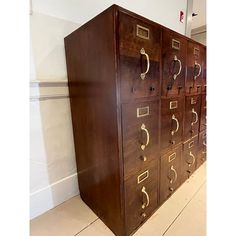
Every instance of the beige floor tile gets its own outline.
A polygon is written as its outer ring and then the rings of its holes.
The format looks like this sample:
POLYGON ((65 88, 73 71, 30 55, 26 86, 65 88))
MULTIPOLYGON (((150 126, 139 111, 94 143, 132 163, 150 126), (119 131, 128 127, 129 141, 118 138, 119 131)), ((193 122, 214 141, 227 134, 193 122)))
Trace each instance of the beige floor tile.
POLYGON ((195 236, 205 236, 206 234, 206 193, 205 184, 203 185, 199 191, 190 202, 176 220, 170 227, 166 233, 163 235, 168 236, 190 236, 188 235, 195 236))
POLYGON ((77 235, 78 236, 114 236, 113 232, 107 227, 106 226, 99 218, 97 221, 96 221, 92 224, 77 235))
POLYGON ((79 196, 78 196, 71 199, 55 208, 40 216, 30 221, 30 235, 33 236, 73 236, 87 226, 97 219, 97 217, 87 206, 81 199, 79 196))

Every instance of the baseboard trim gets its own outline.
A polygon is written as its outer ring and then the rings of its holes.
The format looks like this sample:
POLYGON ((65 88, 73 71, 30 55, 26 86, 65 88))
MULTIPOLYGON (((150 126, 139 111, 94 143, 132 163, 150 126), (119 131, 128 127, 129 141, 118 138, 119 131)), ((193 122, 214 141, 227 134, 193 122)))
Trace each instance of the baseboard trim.
POLYGON ((67 200, 79 194, 78 184, 77 177, 77 173, 74 174, 66 177, 44 188, 38 190, 30 194, 30 219, 32 219, 40 215, 53 208, 67 200))

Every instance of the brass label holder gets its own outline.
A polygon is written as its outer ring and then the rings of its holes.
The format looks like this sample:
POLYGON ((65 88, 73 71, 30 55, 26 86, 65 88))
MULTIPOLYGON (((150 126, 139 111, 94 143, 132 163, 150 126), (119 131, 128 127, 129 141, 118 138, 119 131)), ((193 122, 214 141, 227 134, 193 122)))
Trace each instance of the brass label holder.
POLYGON ((180 50, 180 42, 178 40, 172 39, 172 48, 179 50, 180 50))
POLYGON ((149 177, 149 171, 148 170, 144 172, 137 177, 137 183, 139 184, 149 177))
POLYGON ((168 161, 168 162, 172 162, 176 157, 176 152, 172 153, 170 156, 169 154, 168 161))
POLYGON ((137 25, 136 28, 136 36, 137 36, 144 39, 149 40, 150 38, 150 33, 149 29, 140 25, 137 25))
POLYGON ((147 107, 143 107, 137 108, 137 118, 147 116, 150 114, 149 111, 149 106, 145 106, 147 107))
POLYGON ((178 101, 171 101, 169 107, 170 109, 174 109, 178 108, 178 101))

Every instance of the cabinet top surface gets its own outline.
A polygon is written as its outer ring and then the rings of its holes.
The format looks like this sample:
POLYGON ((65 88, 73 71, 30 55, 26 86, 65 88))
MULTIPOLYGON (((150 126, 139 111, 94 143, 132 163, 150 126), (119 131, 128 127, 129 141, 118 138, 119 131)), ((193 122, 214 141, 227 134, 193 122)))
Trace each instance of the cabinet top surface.
MULTIPOLYGON (((162 29, 173 33, 178 35, 183 38, 187 39, 188 41, 199 45, 205 48, 206 48, 206 46, 186 36, 168 28, 162 25, 157 22, 155 22, 143 16, 137 14, 129 10, 119 6, 119 5, 114 4, 112 5, 100 13, 84 24, 77 29, 77 30, 86 27, 89 22, 96 20, 96 17, 103 13, 107 11, 114 11, 115 14, 117 14, 120 12, 121 12, 143 21, 154 26, 158 26, 163 28, 162 29)), ((70 34, 72 34, 76 31, 75 29, 75 31, 70 34)), ((69 36, 68 34, 67 38, 69 36)))

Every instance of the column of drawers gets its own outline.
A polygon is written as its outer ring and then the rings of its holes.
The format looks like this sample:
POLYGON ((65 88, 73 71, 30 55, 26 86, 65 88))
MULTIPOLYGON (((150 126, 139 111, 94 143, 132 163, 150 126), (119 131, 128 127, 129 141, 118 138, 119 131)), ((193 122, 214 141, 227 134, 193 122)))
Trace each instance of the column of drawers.
POLYGON ((119 44, 120 56, 119 60, 120 74, 120 93, 122 105, 122 141, 123 151, 124 185, 125 209, 125 222, 127 226, 127 236, 135 231, 157 208, 159 204, 159 171, 160 167, 158 158, 159 148, 159 99, 158 99, 160 83, 160 50, 161 28, 155 27, 148 23, 132 17, 126 14, 119 13, 119 44), (141 32, 147 32, 146 38, 141 32))
POLYGON ((163 28, 162 57, 162 82, 161 105, 161 133, 160 146, 161 150, 160 155, 161 162, 160 195, 160 202, 162 203, 169 198, 180 185, 181 183, 181 165, 182 153, 183 131, 183 124, 185 104, 185 76, 187 44, 187 40, 174 32, 163 28))

